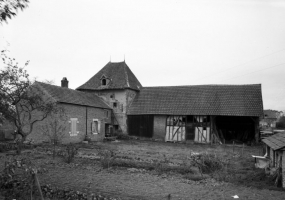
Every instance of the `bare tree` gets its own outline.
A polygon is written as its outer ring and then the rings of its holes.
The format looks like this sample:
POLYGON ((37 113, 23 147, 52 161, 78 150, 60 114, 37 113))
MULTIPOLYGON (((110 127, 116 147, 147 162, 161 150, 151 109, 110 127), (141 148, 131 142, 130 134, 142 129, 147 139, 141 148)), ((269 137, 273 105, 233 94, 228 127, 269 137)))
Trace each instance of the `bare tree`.
POLYGON ((56 151, 56 147, 62 140, 65 136, 66 125, 63 123, 66 122, 66 117, 62 115, 61 116, 57 115, 50 118, 46 124, 41 126, 41 130, 42 130, 44 136, 48 137, 49 141, 53 144, 53 158, 55 158, 56 151))
POLYGON ((22 143, 29 134, 33 131, 34 125, 38 122, 42 121, 50 115, 54 113, 59 113, 63 112, 62 108, 57 105, 57 103, 47 96, 42 89, 39 84, 34 83, 30 80, 27 71, 23 68, 28 65, 27 61, 24 67, 18 67, 18 63, 13 59, 12 59, 7 56, 5 51, 1 51, 2 59, 5 66, 5 69, 0 70, 0 109, 3 116, 8 120, 13 122, 17 128, 18 132, 22 137, 22 143))

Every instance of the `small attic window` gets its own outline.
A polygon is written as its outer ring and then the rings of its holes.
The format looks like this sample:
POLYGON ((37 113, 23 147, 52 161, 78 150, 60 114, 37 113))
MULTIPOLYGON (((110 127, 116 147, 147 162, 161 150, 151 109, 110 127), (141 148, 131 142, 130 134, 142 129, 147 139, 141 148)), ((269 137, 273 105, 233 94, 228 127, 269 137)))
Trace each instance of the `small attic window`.
POLYGON ((101 84, 102 86, 106 86, 110 83, 110 79, 104 75, 102 75, 100 79, 101 80, 101 84))
POLYGON ((101 80, 101 85, 105 85, 103 86, 107 85, 107 80, 105 78, 101 80))

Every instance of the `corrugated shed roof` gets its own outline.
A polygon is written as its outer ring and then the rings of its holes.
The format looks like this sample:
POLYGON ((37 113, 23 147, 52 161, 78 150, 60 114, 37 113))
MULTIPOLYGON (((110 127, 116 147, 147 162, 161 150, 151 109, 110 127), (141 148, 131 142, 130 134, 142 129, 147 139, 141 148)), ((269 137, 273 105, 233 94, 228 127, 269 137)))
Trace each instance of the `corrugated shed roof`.
POLYGON ((113 63, 109 62, 96 74, 85 83, 76 89, 79 90, 96 90, 117 89, 125 89, 127 88, 135 90, 139 90, 142 86, 125 62, 123 62, 113 63), (101 85, 101 78, 103 75, 111 81, 108 85, 104 86, 101 85))
POLYGON ((274 150, 276 150, 281 149, 285 147, 285 132, 280 132, 282 133, 278 133, 268 137, 262 140, 264 143, 274 150))
POLYGON ((67 103, 79 105, 95 107, 101 108, 112 109, 96 95, 95 94, 78 91, 71 89, 63 87, 56 86, 40 82, 35 82, 35 85, 38 86, 54 99, 59 102, 63 103, 67 103))
POLYGON ((146 87, 142 88, 133 101, 128 112, 129 115, 150 114, 181 115, 219 115, 242 116, 263 116, 263 106, 261 88, 261 84, 255 84, 253 85, 205 85, 183 86, 155 87, 146 87))

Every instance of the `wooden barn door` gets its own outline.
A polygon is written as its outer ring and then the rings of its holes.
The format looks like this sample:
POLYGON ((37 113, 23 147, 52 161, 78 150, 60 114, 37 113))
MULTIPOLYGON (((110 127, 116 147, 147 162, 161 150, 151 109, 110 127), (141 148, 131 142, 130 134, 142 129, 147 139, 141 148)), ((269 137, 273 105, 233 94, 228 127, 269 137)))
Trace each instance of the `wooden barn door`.
POLYGON ((165 141, 172 141, 176 142, 181 141, 185 141, 185 116, 168 116, 167 119, 166 130, 165 141))

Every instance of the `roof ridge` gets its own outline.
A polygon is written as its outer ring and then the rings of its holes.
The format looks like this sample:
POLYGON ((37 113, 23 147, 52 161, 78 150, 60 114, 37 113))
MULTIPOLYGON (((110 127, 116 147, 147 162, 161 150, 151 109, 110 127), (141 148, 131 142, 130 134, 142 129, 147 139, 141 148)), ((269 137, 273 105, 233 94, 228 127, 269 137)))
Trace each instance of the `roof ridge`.
POLYGON ((203 85, 183 85, 167 86, 145 86, 141 88, 161 88, 176 87, 194 87, 198 86, 196 87, 201 86, 261 86, 261 84, 207 84, 203 85))
POLYGON ((123 66, 126 78, 126 82, 128 88, 129 86, 130 88, 129 81, 128 73, 126 69, 127 66, 125 62, 124 61, 125 65, 123 66))

